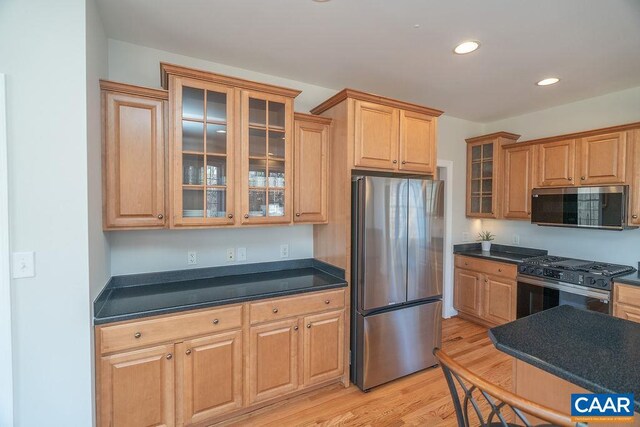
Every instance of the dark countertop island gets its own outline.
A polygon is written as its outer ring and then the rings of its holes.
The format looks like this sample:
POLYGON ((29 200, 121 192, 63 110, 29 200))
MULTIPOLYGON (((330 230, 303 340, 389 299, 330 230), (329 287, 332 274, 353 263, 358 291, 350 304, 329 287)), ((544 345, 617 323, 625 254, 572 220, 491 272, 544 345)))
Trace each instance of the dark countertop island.
POLYGON ((94 324, 96 325, 188 310, 248 301, 345 287, 344 271, 313 259, 279 262, 250 264, 228 267, 218 267, 112 277, 94 303, 94 324))
POLYGON ((596 393, 634 393, 635 412, 640 412, 640 324, 599 313, 586 311, 563 305, 528 316, 489 330, 489 335, 497 349, 574 384, 596 393))
POLYGON ((547 255, 549 251, 522 247, 496 244, 491 245, 491 251, 487 252, 482 252, 480 243, 470 243, 468 244, 460 244, 454 245, 454 254, 486 259, 494 261, 503 262, 514 264, 518 264, 527 258, 538 256, 547 255))

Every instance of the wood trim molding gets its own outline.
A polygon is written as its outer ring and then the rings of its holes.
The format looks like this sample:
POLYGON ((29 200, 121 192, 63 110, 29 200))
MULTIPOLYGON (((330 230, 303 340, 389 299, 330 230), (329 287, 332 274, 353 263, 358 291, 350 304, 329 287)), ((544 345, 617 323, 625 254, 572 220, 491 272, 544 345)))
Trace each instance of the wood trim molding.
POLYGON ((248 90, 252 90, 294 98, 302 92, 300 90, 292 89, 274 85, 238 78, 223 75, 211 72, 181 66, 162 62, 160 63, 161 79, 161 84, 163 88, 168 89, 168 76, 173 75, 207 81, 248 90))
POLYGON ((415 112, 429 115, 434 117, 438 117, 443 114, 443 111, 427 107, 382 96, 368 93, 348 88, 347 87, 311 110, 312 114, 319 115, 348 98, 364 101, 415 112))
MULTIPOLYGON (((631 123, 596 129, 573 133, 554 136, 519 142, 517 145, 520 146, 524 144, 529 145, 535 145, 539 144, 571 139, 578 139, 591 136, 609 133, 620 132, 635 129, 640 129, 640 122, 631 123)), ((505 145, 502 147, 509 147, 509 145, 505 145)))
POLYGON ((333 119, 325 117, 311 114, 295 112, 294 115, 294 121, 302 120, 308 122, 312 122, 324 125, 330 125, 333 119))
POLYGON ((472 143, 487 140, 499 138, 511 139, 517 141, 520 137, 520 135, 503 131, 499 131, 501 132, 497 132, 489 134, 466 139, 465 141, 468 143, 472 143))
POLYGON ((126 94, 156 98, 163 100, 168 100, 168 92, 167 90, 138 86, 129 84, 110 81, 100 79, 100 89, 104 91, 117 92, 126 94))

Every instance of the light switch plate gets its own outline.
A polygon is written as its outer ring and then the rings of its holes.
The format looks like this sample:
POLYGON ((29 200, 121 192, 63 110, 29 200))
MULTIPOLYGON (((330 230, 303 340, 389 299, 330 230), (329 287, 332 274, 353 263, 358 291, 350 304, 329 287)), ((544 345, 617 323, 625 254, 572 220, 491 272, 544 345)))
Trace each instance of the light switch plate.
POLYGON ((280 257, 283 258, 288 258, 289 256, 289 245, 287 244, 284 244, 280 245, 280 257))
POLYGON ((12 258, 12 277, 15 279, 24 278, 35 277, 35 261, 34 252, 14 252, 12 258))
POLYGON ((197 263, 197 252, 193 251, 189 251, 188 253, 187 260, 187 264, 190 265, 196 265, 197 263))
POLYGON ((247 252, 245 247, 241 247, 237 248, 237 260, 240 261, 246 261, 247 257, 247 252))
POLYGON ((226 251, 226 261, 229 262, 234 262, 235 260, 235 249, 233 248, 228 248, 226 251))

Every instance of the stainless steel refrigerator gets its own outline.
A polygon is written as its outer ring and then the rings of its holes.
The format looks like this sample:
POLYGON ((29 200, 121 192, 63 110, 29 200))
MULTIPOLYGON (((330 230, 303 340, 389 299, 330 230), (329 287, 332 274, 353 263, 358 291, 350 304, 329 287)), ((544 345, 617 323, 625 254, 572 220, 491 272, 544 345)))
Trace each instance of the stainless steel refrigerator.
POLYGON ((432 352, 434 348, 440 346, 441 340, 444 215, 443 209, 444 185, 443 181, 379 176, 354 176, 352 184, 352 311, 351 334, 351 379, 360 389, 365 390, 437 364, 432 352))

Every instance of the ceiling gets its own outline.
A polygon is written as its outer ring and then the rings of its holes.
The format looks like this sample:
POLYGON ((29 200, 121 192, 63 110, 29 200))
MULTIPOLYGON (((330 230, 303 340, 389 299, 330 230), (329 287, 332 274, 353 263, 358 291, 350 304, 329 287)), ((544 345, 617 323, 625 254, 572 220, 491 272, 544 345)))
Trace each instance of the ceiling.
POLYGON ((323 3, 304 0, 98 0, 107 37, 335 89, 349 87, 418 103, 445 111, 449 115, 480 122, 487 122, 640 85, 640 0, 333 0, 323 3), (481 41, 481 48, 472 54, 459 56, 451 52, 458 43, 468 39, 481 41), (534 83, 547 76, 560 76, 560 84, 538 88, 534 83))

